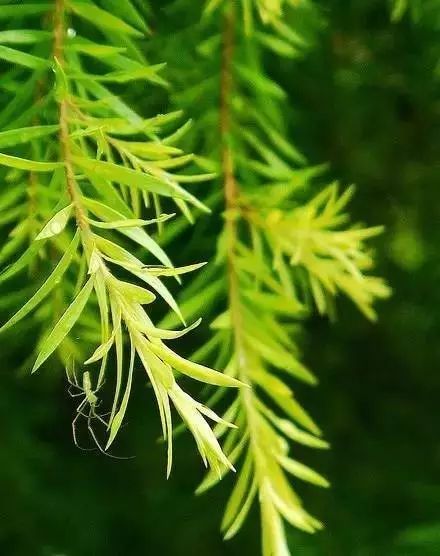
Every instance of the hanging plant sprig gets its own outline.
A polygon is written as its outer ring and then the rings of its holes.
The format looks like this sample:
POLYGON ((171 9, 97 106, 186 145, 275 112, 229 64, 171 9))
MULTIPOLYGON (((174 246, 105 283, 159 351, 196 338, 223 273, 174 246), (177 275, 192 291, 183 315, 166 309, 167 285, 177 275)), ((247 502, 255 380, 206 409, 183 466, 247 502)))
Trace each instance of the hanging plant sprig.
MULTIPOLYGON (((230 539, 241 529, 254 503, 259 504, 262 533, 263 556, 286 556, 290 554, 285 527, 286 523, 310 533, 320 530, 323 524, 306 510, 295 488, 294 480, 305 481, 321 487, 330 485, 324 477, 298 460, 293 453, 297 444, 316 449, 328 448, 320 429, 300 403, 291 385, 293 378, 313 386, 318 381, 302 361, 297 339, 304 320, 317 309, 323 315, 333 315, 336 296, 346 294, 370 318, 375 318, 373 302, 390 294, 382 279, 368 275, 375 262, 366 242, 383 231, 380 227, 351 226, 346 207, 353 193, 352 187, 343 192, 335 182, 316 194, 317 178, 323 176, 324 166, 310 167, 286 134, 286 94, 266 69, 263 54, 266 50, 292 59, 307 50, 307 41, 296 27, 286 24, 287 9, 312 2, 249 0, 214 0, 206 3, 201 24, 178 30, 180 59, 188 61, 175 100, 190 112, 195 104, 206 116, 189 134, 189 142, 205 145, 205 153, 220 170, 224 204, 212 195, 207 196, 215 212, 224 216, 223 229, 218 239, 216 262, 204 269, 182 295, 181 309, 188 319, 202 307, 194 293, 200 289, 205 292, 204 305, 215 307, 212 324, 213 336, 192 355, 196 361, 208 361, 244 384, 223 414, 224 420, 233 420, 239 428, 229 430, 220 423, 214 430, 229 459, 237 468, 237 480, 226 506, 221 527, 226 539, 230 539), (183 79, 186 73, 201 85, 194 87, 183 79), (198 41, 189 53, 190 36, 198 41), (219 149, 217 135, 220 130, 221 144, 219 149), (221 300, 224 308, 217 312, 221 300)), ((204 492, 218 483, 218 476, 209 472, 197 491, 204 492)), ((225 391, 215 391, 207 403, 215 408, 225 391)), ((164 322, 169 326, 175 319, 170 315, 164 322)))
MULTIPOLYGON (((160 329, 153 324, 145 307, 161 296, 183 321, 179 308, 163 281, 166 276, 175 279, 202 266, 197 264, 175 269, 165 252, 145 230, 148 226, 165 222, 173 215, 157 214, 152 218, 143 218, 152 197, 173 200, 179 209, 188 212, 191 205, 205 210, 205 206, 179 185, 180 181, 190 182, 211 179, 211 175, 178 175, 171 172, 190 162, 173 143, 175 135, 160 139, 162 126, 174 120, 178 114, 143 119, 103 83, 123 83, 140 79, 156 83, 161 81, 157 74, 160 68, 131 57, 128 52, 137 52, 131 39, 143 34, 115 14, 102 9, 93 2, 55 1, 53 14, 46 19, 53 21, 53 62, 12 48, 2 57, 13 63, 45 69, 45 80, 51 82, 50 63, 55 75, 54 90, 46 86, 51 131, 58 131, 58 144, 47 140, 48 133, 16 129, 15 134, 41 140, 40 150, 46 158, 39 161, 0 153, 0 165, 25 174, 31 172, 41 174, 40 191, 49 198, 52 212, 28 249, 0 275, 2 283, 17 275, 50 244, 59 257, 43 284, 1 328, 2 332, 25 321, 26 317, 60 288, 67 305, 55 323, 43 310, 42 318, 45 331, 39 344, 32 372, 36 372, 57 352, 65 362, 76 361, 68 370, 69 379, 82 397, 76 420, 83 415, 93 439, 102 451, 109 449, 121 427, 128 405, 136 359, 141 363, 153 388, 161 419, 164 437, 168 440, 168 475, 172 464, 172 405, 192 432, 204 462, 217 472, 231 467, 206 419, 232 426, 183 391, 176 381, 176 371, 201 382, 224 387, 239 386, 239 380, 180 357, 165 343, 182 336, 198 325, 199 320, 179 331, 160 329), (114 385, 113 402, 106 422, 95 412, 104 380, 114 385), (91 39, 81 36, 66 24, 70 18, 77 18, 78 28, 87 30, 91 24, 106 37, 105 45, 95 42, 96 30, 91 39), (102 61, 111 68, 97 76, 85 72, 90 57, 92 68, 102 61), (133 253, 135 244, 161 265, 147 264, 133 253), (93 428, 98 423, 105 425, 107 438, 103 446, 93 428), (79 348, 70 336, 74 326, 85 339, 79 348), (116 367, 110 364, 110 352, 115 352, 116 367), (92 351, 88 340, 97 340, 98 346, 92 351), (111 32, 116 36, 115 44, 108 43, 111 32)), ((11 25, 50 8, 46 6, 17 5, 10 9, 11 25)), ((40 30, 25 32, 38 38, 40 30)), ((139 19, 139 29, 145 28, 143 21, 139 19)), ((132 7, 131 15, 139 13, 132 7)))
MULTIPOLYGON (((299 470, 305 479, 327 487, 327 482, 315 472, 289 457, 287 444, 268 417, 271 410, 260 399, 259 388, 314 434, 320 435, 320 431, 292 397, 290 389, 267 371, 267 364, 271 363, 308 382, 315 383, 314 377, 291 355, 281 339, 264 337, 270 330, 264 331, 264 325, 270 322, 269 310, 258 307, 258 292, 248 279, 249 272, 263 278, 252 264, 243 265, 240 250, 243 224, 242 219, 243 201, 239 186, 233 147, 233 122, 232 101, 235 85, 233 81, 237 16, 235 5, 231 1, 225 9, 223 20, 220 92, 220 124, 222 139, 222 163, 226 211, 223 243, 219 258, 224 258, 228 280, 228 309, 219 319, 223 320, 221 328, 231 331, 232 356, 227 363, 227 373, 238 377, 253 388, 244 389, 227 412, 240 426, 243 435, 228 435, 224 448, 233 460, 242 459, 237 483, 227 505, 222 524, 226 538, 231 538, 239 529, 257 496, 260 504, 264 555, 285 554, 288 550, 283 530, 282 517, 301 529, 312 532, 322 527, 320 523, 306 512, 284 475, 286 468, 292 472, 299 470), (255 295, 249 295, 249 289, 254 290, 255 295), (259 318, 263 322, 258 326, 259 318)), ((209 474, 198 491, 203 491, 217 481, 209 474)), ((325 443, 313 437, 308 438, 310 443, 318 447, 326 447, 325 443)), ((224 436, 225 430, 218 426, 216 433, 224 436)), ((273 319, 272 330, 276 331, 279 324, 273 319)))

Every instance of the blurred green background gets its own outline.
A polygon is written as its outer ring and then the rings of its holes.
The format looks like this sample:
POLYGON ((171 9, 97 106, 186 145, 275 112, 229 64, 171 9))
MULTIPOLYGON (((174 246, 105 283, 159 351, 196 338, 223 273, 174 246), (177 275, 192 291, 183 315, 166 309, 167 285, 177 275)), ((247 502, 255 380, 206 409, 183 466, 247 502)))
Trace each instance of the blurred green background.
MULTIPOLYGON (((379 307, 380 321, 372 326, 347 303, 340 304, 339 319, 334 327, 319 318, 309 323, 304 347, 306 363, 320 376, 320 386, 315 390, 302 389, 297 393, 322 426, 332 446, 331 452, 305 453, 303 459, 328 476, 334 486, 328 491, 299 486, 311 510, 327 524, 325 532, 312 537, 289 530, 294 554, 305 556, 434 556, 440 553, 440 440, 439 436, 440 348, 440 268, 438 250, 440 243, 440 98, 438 94, 440 47, 440 2, 431 0, 432 14, 415 22, 408 14, 400 22, 391 23, 389 5, 381 0, 319 1, 323 24, 317 32, 316 43, 305 58, 294 63, 274 62, 274 74, 288 92, 293 110, 290 116, 295 142, 313 163, 330 161, 332 174, 343 182, 359 185, 352 210, 354 217, 374 225, 384 223, 387 231, 377 242, 380 274, 387 278, 395 291, 393 297, 379 307)), ((199 458, 189 436, 176 441, 175 467, 170 481, 165 480, 165 449, 156 442, 159 426, 156 408, 143 376, 139 376, 128 420, 119 441, 118 454, 137 454, 134 460, 118 461, 75 449, 69 432, 75 405, 65 390, 64 376, 47 373, 32 377, 14 372, 22 358, 13 350, 1 356, 0 389, 0 553, 9 556, 110 556, 148 554, 212 556, 259 555, 259 531, 257 511, 237 538, 225 544, 217 531, 228 488, 218 488, 200 499, 192 494, 202 474, 199 458)))

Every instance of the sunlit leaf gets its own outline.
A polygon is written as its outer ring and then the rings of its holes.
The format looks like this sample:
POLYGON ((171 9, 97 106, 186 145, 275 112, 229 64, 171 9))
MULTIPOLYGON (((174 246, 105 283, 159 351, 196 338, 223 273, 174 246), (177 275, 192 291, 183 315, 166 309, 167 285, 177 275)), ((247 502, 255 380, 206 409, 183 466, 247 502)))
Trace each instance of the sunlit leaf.
POLYGON ((0 59, 4 60, 13 64, 17 64, 31 69, 41 69, 49 67, 49 62, 45 59, 34 56, 15 49, 0 45, 0 59))
POLYGON ((62 209, 50 219, 48 223, 42 229, 35 239, 37 240, 46 239, 52 237, 61 233, 65 228, 72 213, 73 205, 69 205, 62 209))
POLYGON ((45 297, 50 294, 53 289, 58 286, 64 274, 68 268, 79 244, 79 234, 76 234, 69 247, 49 277, 35 294, 12 317, 0 328, 0 332, 4 331, 13 326, 21 320, 43 301, 45 297))
POLYGON ((37 161, 29 160, 8 155, 0 153, 0 165, 6 166, 17 169, 30 171, 37 172, 51 172, 54 170, 63 166, 63 163, 59 162, 49 162, 37 161))
POLYGON ((69 4, 74 13, 96 26, 107 30, 134 36, 142 36, 142 33, 137 30, 125 22, 121 19, 91 3, 74 0, 69 4))
MULTIPOLYGON (((52 34, 47 31, 36 30, 30 29, 18 29, 16 30, 12 30, 0 31, 0 44, 32 44, 44 41, 52 41, 52 34)), ((5 9, 2 7, 2 11, 5 9)))
POLYGON ((93 280, 91 277, 89 280, 57 323, 51 332, 44 340, 39 348, 38 356, 33 366, 32 373, 36 372, 41 366, 58 347, 73 327, 80 316, 88 300, 93 288, 93 280))

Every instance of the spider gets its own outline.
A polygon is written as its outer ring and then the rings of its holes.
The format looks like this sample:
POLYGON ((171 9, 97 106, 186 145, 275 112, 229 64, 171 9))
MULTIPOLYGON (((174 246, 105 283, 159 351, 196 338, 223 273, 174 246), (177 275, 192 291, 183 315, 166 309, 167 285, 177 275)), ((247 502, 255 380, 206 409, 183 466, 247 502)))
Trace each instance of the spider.
POLYGON ((83 397, 76 409, 76 415, 72 422, 72 430, 74 442, 77 447, 84 450, 89 450, 89 448, 84 448, 80 446, 77 440, 77 422, 82 416, 86 419, 88 431, 99 451, 109 457, 117 459, 130 459, 112 455, 104 449, 98 439, 92 426, 92 420, 96 419, 102 423, 107 429, 109 424, 102 418, 106 415, 100 415, 96 411, 100 403, 97 395, 98 389, 93 389, 89 371, 85 371, 82 376, 82 384, 79 382, 74 369, 72 368, 71 372, 66 368, 67 379, 70 385, 68 391, 72 398, 83 397))

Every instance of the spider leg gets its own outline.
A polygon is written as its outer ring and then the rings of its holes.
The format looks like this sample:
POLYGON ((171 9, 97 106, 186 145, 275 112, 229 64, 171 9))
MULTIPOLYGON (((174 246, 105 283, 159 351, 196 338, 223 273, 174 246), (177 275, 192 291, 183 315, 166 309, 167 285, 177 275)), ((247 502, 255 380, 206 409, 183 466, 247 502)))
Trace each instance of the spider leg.
POLYGON ((77 412, 87 419, 87 422, 90 423, 93 418, 98 417, 98 416, 94 411, 93 407, 91 406, 90 405, 88 413, 84 412, 84 408, 87 403, 87 398, 84 398, 84 399, 81 403, 77 408, 77 412))
POLYGON ((73 388, 78 388, 77 386, 72 383, 69 384, 71 384, 67 390, 69 394, 72 398, 78 397, 85 394, 84 393, 81 389, 80 391, 75 393, 73 390, 73 388))
POLYGON ((109 414, 109 413, 102 415, 98 414, 93 411, 90 415, 87 413, 82 412, 84 411, 80 411, 80 414, 87 419, 90 417, 90 422, 92 419, 96 419, 98 420, 107 427, 108 427, 109 423, 106 422, 102 417, 109 414))
POLYGON ((76 424, 80 416, 83 415, 80 411, 75 417, 72 422, 72 433, 75 446, 79 449, 85 451, 92 451, 95 449, 91 448, 86 448, 79 445, 77 438, 76 428, 76 424))
POLYGON ((91 418, 95 418, 97 419, 103 424, 107 427, 109 426, 109 423, 104 420, 103 418, 105 415, 109 415, 109 413, 101 415, 97 413, 96 414, 95 407, 97 406, 95 406, 91 408, 91 418))
POLYGON ((67 379, 70 385, 75 387, 79 389, 81 389, 75 371, 74 360, 72 366, 71 375, 69 372, 67 366, 66 369, 66 373, 67 379))
POLYGON ((72 379, 70 375, 69 375, 67 370, 66 369, 66 374, 67 380, 70 385, 70 386, 77 387, 78 387, 72 379))
POLYGON ((73 369, 73 376, 75 385, 79 388, 81 388, 81 387, 76 374, 75 369, 73 369))
MULTIPOLYGON (((73 384, 71 377, 70 361, 69 360, 65 366, 65 370, 67 381, 70 383, 68 384, 73 384)), ((73 357, 72 360, 72 369, 74 366, 73 357)))
POLYGON ((108 427, 109 425, 109 423, 104 420, 101 415, 97 414, 95 414, 94 417, 100 421, 104 426, 105 424, 105 427, 108 427))
POLYGON ((92 426, 91 425, 92 414, 90 412, 88 420, 88 428, 89 432, 95 443, 100 452, 104 455, 113 459, 123 460, 132 459, 135 457, 133 456, 129 457, 125 457, 115 456, 104 450, 97 438, 92 426))
MULTIPOLYGON (((100 389, 100 388, 104 383, 105 385, 105 379, 99 388, 98 386, 95 390, 93 390, 92 392, 96 397, 98 393, 100 389)), ((102 399, 98 399, 98 400, 94 405, 95 408, 100 406, 101 405, 103 400, 102 399)))
POLYGON ((78 414, 82 414, 82 411, 85 406, 87 403, 87 398, 84 398, 77 407, 77 409, 76 410, 78 414))
POLYGON ((92 451, 95 449, 91 448, 85 448, 80 446, 77 441, 76 432, 76 422, 80 417, 80 416, 84 417, 87 419, 89 424, 90 416, 90 409, 89 414, 84 413, 83 410, 87 403, 87 398, 84 398, 84 399, 78 406, 76 410, 77 414, 72 424, 73 425, 74 439, 75 445, 79 448, 85 451, 92 451))

